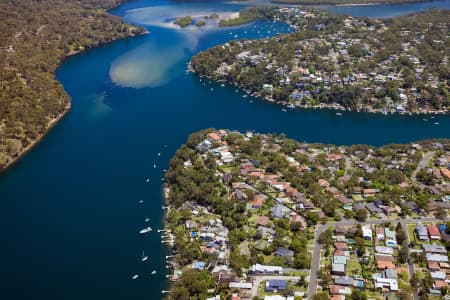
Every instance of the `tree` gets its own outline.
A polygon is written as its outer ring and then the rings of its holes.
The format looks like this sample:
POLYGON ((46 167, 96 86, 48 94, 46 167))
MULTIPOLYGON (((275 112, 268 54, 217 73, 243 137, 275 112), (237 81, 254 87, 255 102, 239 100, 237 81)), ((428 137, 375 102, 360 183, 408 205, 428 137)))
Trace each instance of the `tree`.
POLYGON ((324 292, 320 292, 322 293, 318 293, 313 296, 313 300, 328 300, 329 298, 328 294, 324 292))
POLYGON ((317 240, 318 243, 322 245, 327 244, 331 244, 332 242, 332 234, 330 230, 325 230, 327 231, 323 231, 319 236, 317 240))
POLYGON ((355 216, 356 220, 360 221, 358 222, 363 222, 367 220, 368 214, 367 210, 363 208, 359 209, 358 209, 355 216))

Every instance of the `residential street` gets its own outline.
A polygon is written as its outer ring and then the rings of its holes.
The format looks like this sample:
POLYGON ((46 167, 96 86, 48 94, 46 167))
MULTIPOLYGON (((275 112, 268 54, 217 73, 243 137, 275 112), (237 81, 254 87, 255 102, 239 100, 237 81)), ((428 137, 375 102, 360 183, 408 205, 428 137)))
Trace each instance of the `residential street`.
MULTIPOLYGON (((390 219, 372 220, 368 220, 364 222, 360 222, 353 220, 345 220, 337 222, 330 222, 325 224, 321 224, 317 225, 314 239, 315 239, 312 261, 310 278, 309 287, 308 300, 311 300, 316 293, 317 289, 317 272, 320 266, 320 245, 317 241, 319 235, 330 227, 355 225, 359 224, 363 225, 368 224, 372 225, 377 224, 382 224, 386 222, 390 222, 396 224, 400 222, 406 233, 406 224, 425 222, 446 222, 450 221, 450 218, 439 219, 435 218, 430 218, 410 219, 406 218, 404 219, 390 219)), ((414 267, 410 265, 409 268, 410 275, 414 273, 414 267)), ((413 299, 418 300, 416 292, 413 299)), ((409 236, 408 241, 409 243, 409 236)))

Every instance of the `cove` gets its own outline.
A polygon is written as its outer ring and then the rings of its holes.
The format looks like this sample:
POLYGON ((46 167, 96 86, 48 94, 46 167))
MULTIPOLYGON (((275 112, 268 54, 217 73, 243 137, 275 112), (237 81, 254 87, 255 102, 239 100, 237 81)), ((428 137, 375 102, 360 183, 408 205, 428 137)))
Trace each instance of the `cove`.
MULTIPOLYGON (((137 0, 123 5, 111 12, 129 21, 144 24, 151 33, 145 36, 118 41, 70 58, 60 67, 57 76, 72 98, 72 110, 39 145, 9 171, 0 177, 0 230, 1 242, 0 298, 8 299, 158 299, 166 286, 164 257, 166 252, 155 229, 161 226, 162 209, 161 178, 170 158, 191 132, 210 127, 281 133, 301 141, 343 144, 366 143, 376 145, 407 142, 429 138, 450 137, 450 118, 446 116, 387 116, 359 113, 346 113, 338 117, 333 110, 296 110, 283 112, 279 106, 258 100, 251 102, 232 87, 221 87, 185 73, 186 64, 194 53, 238 37, 255 38, 289 30, 285 25, 268 22, 258 22, 237 28, 188 33, 161 26, 160 21, 186 12, 185 8, 191 7, 192 12, 237 11, 242 5, 215 3, 176 4, 164 1, 137 0), (149 224, 154 230, 147 236, 140 236, 138 231, 146 226, 145 217, 151 218, 149 224), (141 263, 142 249, 149 257, 148 263, 141 263), (148 11, 138 10, 146 7, 159 7, 148 11), (132 274, 140 274, 138 280, 131 280, 132 274), (114 78, 114 70, 119 70, 120 78, 114 78), (153 71, 164 77, 150 76, 153 71), (155 269, 157 274, 149 275, 155 269)), ((400 13, 410 12, 412 5, 371 7, 370 13, 384 17, 393 9, 400 13)), ((346 13, 363 14, 362 7, 346 7, 346 13)), ((449 0, 431 3, 444 7, 449 5, 449 0)))

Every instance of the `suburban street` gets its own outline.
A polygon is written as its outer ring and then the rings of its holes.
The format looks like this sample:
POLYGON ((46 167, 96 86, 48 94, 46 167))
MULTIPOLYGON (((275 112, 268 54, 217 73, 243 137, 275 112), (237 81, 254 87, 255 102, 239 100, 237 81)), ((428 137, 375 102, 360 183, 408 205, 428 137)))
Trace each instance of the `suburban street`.
MULTIPOLYGON (((317 240, 320 234, 325 231, 329 228, 338 226, 363 225, 369 225, 382 224, 388 222, 395 223, 396 225, 399 221, 407 234, 406 225, 407 224, 425 222, 446 222, 450 221, 450 218, 436 219, 438 218, 426 218, 412 219, 405 218, 401 219, 390 219, 372 220, 368 220, 364 222, 360 222, 353 220, 345 220, 337 222, 331 222, 324 224, 318 224, 316 229, 312 261, 310 278, 308 294, 308 300, 311 300, 316 293, 317 289, 317 273, 319 269, 320 265, 320 253, 321 247, 317 240)), ((414 273, 414 266, 409 265, 410 278, 414 273)), ((414 294, 414 299, 417 300, 418 298, 416 291, 414 294)), ((409 236, 408 238, 408 244, 409 242, 409 236)))

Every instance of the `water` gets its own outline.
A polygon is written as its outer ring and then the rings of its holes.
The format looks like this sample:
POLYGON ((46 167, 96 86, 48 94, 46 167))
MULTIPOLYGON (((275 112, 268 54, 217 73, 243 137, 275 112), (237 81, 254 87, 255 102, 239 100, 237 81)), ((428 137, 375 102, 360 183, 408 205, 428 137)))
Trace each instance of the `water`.
MULTIPOLYGON (((450 117, 438 116, 428 122, 423 121, 421 116, 389 116, 347 113, 340 117, 333 111, 303 110, 283 112, 279 106, 243 97, 231 87, 223 87, 185 74, 186 63, 194 53, 238 36, 259 37, 257 31, 274 26, 281 32, 288 30, 285 25, 263 22, 226 30, 182 31, 169 29, 160 21, 184 11, 185 6, 164 10, 160 8, 140 14, 128 10, 149 5, 169 5, 162 1, 155 3, 143 0, 131 2, 113 11, 131 22, 149 24, 150 35, 119 41, 70 58, 59 69, 57 76, 73 99, 73 109, 37 147, 0 179, 0 226, 1 246, 0 299, 158 299, 166 284, 163 257, 166 253, 155 230, 143 238, 137 232, 146 225, 144 220, 147 215, 154 230, 161 225, 162 210, 161 179, 170 158, 191 132, 209 127, 282 133, 299 140, 342 144, 365 143, 377 145, 436 137, 449 137, 450 117), (143 264, 140 260, 143 249, 149 257, 149 261, 143 264), (139 280, 131 280, 133 274, 140 274, 139 280), (159 272, 150 276, 152 270, 159 272)), ((239 6, 223 4, 193 4, 202 13, 213 11, 235 11, 239 6)), ((407 11, 409 6, 400 6, 407 11)), ((359 7, 353 10, 357 15, 359 7)))

